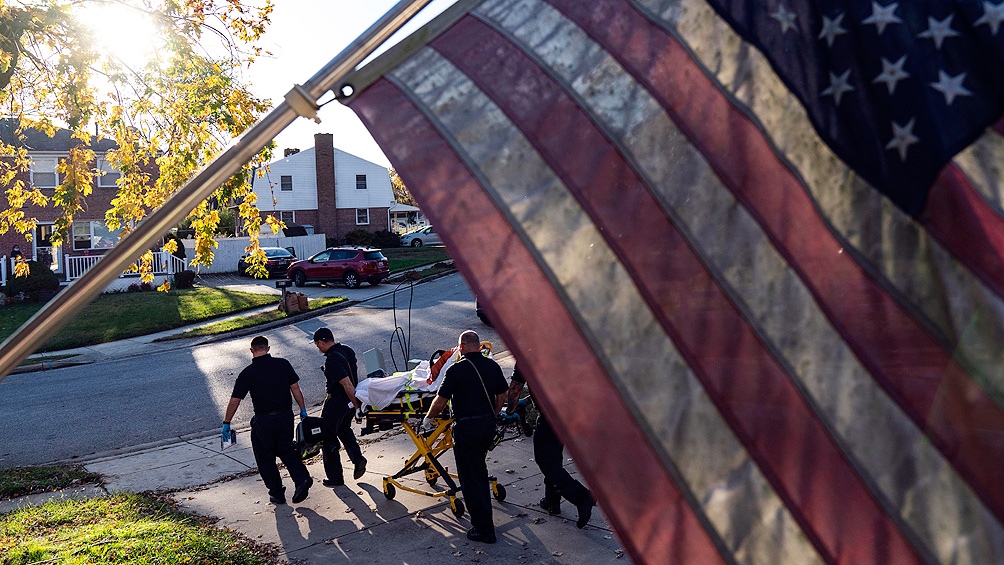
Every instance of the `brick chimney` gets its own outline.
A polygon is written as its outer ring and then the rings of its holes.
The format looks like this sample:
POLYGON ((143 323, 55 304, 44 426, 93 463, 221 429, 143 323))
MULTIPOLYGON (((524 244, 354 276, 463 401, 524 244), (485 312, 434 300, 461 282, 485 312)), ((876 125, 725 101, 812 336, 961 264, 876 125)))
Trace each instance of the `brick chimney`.
POLYGON ((339 237, 338 232, 336 206, 333 134, 314 134, 315 150, 315 163, 317 190, 318 222, 318 232, 324 233, 329 238, 339 237))

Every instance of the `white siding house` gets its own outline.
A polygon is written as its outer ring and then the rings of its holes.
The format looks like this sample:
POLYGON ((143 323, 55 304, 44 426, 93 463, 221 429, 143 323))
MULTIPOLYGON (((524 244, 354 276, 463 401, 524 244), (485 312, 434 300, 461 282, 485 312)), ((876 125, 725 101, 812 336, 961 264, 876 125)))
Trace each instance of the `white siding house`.
POLYGON ((253 186, 258 198, 258 206, 262 213, 274 215, 288 225, 301 225, 316 233, 323 233, 330 238, 342 238, 349 231, 360 229, 371 231, 387 230, 389 226, 389 207, 395 203, 388 169, 346 152, 333 148, 331 134, 317 134, 314 147, 292 154, 271 163, 266 171, 254 179, 253 186))

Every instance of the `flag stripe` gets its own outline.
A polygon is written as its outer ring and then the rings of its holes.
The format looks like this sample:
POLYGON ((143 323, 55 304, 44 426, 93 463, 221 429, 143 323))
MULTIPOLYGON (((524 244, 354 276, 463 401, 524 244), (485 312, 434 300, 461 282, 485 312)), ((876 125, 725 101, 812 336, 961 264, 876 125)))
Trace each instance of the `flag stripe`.
POLYGON ((978 191, 997 215, 1004 216, 1004 168, 999 161, 1000 156, 1004 155, 1004 138, 991 128, 987 133, 976 142, 957 155, 953 161, 963 172, 971 185, 978 191))
MULTIPOLYGON (((1004 334, 1004 317, 983 314, 1004 310, 1000 297, 991 292, 920 226, 855 175, 818 138, 796 99, 787 93, 764 58, 732 32, 702 0, 635 0, 655 21, 682 40, 723 92, 730 93, 734 103, 750 116, 756 116, 757 123, 797 169, 818 208, 841 239, 870 272, 880 275, 893 294, 909 301, 918 320, 936 328, 954 348, 953 353, 969 367, 980 368, 980 381, 1000 404, 1004 404, 1004 348, 998 346, 1004 334)), ((982 242, 972 241, 969 245, 980 249, 982 242)))
MULTIPOLYGON (((569 402, 596 377, 622 398, 635 442, 646 442, 657 477, 671 482, 669 503, 703 532, 696 547, 679 531, 662 535, 651 519, 612 521, 633 558, 669 562, 694 547, 734 562, 885 561, 892 559, 967 563, 1004 562, 1004 535, 991 480, 1004 388, 1004 303, 994 280, 998 266, 981 255, 1001 256, 1000 141, 998 123, 943 171, 926 214, 915 221, 890 204, 830 152, 766 61, 699 0, 635 0, 578 4, 555 0, 601 42, 599 47, 539 1, 485 1, 477 13, 534 59, 518 61, 504 41, 464 21, 435 46, 477 79, 481 89, 429 48, 389 75, 402 94, 372 100, 370 128, 399 128, 385 139, 410 159, 412 192, 443 207, 430 217, 451 234, 451 246, 469 237, 502 247, 484 258, 468 253, 457 262, 497 320, 500 332, 531 374, 587 480, 604 482, 615 469, 598 464, 589 412, 569 402), (836 521, 809 521, 777 470, 803 471, 811 484, 829 481, 814 457, 821 451, 835 455, 856 487, 890 514, 884 522, 910 540, 890 556, 886 547, 844 549, 843 545, 887 546, 836 521), (990 244, 957 236, 938 197, 966 210, 969 234, 989 233, 990 244), (930 358, 905 367, 910 353, 880 354, 919 335, 930 358), (700 99, 673 114, 675 124, 636 79, 653 89, 668 112, 677 88, 700 99), (479 217, 491 206, 512 227, 500 240, 479 217), (622 64, 670 63, 652 70, 662 84, 635 67, 633 80, 603 49, 611 49, 622 64), (541 343, 564 343, 567 330, 574 332, 570 354, 559 364, 541 343), (826 263, 832 256, 796 240, 800 237, 839 247, 836 270, 826 263), (858 277, 848 292, 823 279, 836 273, 858 277), (553 285, 539 308, 524 284, 553 285), (445 150, 459 182, 447 182, 438 163, 445 150), (861 310, 877 306, 888 316, 871 328, 861 310), (430 148, 412 135, 416 119, 434 141, 430 148), (523 277, 522 255, 535 262, 535 277, 523 277), (786 447, 758 438, 772 433, 790 440, 786 447), (764 196, 779 186, 792 203, 764 196), (961 263, 952 253, 963 243, 971 255, 961 263), (593 194, 602 183, 622 200, 593 194), (479 191, 480 205, 468 206, 466 191, 479 191), (821 556, 794 525, 797 515, 821 556), (657 240, 667 249, 659 255, 644 245, 657 240), (769 432, 771 410, 783 424, 769 432), (885 332, 896 334, 883 343, 868 343, 885 332), (580 355, 589 355, 584 372, 577 370, 580 355), (842 544, 832 552, 821 537, 842 544), (550 327, 554 315, 570 323, 550 327), (476 273, 464 261, 482 261, 476 273), (708 128, 706 138, 686 139, 708 128)), ((822 513, 855 514, 834 497, 805 498, 822 513)), ((381 65, 386 70, 417 53, 412 43, 381 65)), ((783 26, 784 7, 769 15, 783 26)), ((800 18, 798 33, 813 25, 800 18)), ((597 492, 607 509, 609 492, 597 492)), ((619 442, 618 429, 605 440, 619 442)))
MULTIPOLYGON (((818 558, 756 466, 748 463, 745 452, 650 311, 596 227, 535 150, 499 109, 447 61, 431 51, 419 55, 391 76, 416 89, 413 97, 422 101, 464 156, 485 180, 485 187, 518 223, 566 294, 566 301, 608 367, 611 377, 644 421, 643 429, 649 430, 649 441, 664 451, 664 462, 679 470, 679 486, 696 494, 724 542, 744 561, 743 555, 756 555, 755 561, 815 562, 818 558), (764 516, 738 522, 728 518, 727 502, 736 497, 744 499, 752 516, 764 516), (506 140, 504 152, 492 140, 506 140), (560 225, 551 219, 561 217, 560 225)), ((572 445, 586 438, 565 435, 572 445)))
POLYGON ((629 166, 582 112, 537 66, 490 29, 466 18, 431 44, 476 82, 513 120, 582 203, 626 265, 641 290, 723 414, 760 466, 806 527, 828 560, 912 562, 918 558, 854 473, 787 376, 718 287, 629 166), (860 539, 870 535, 876 542, 849 547, 867 551, 881 547, 882 554, 852 554, 835 558, 844 535, 860 539), (577 139, 582 150, 567 152, 566 139, 577 139), (829 510, 842 504, 848 512, 836 515, 829 510), (622 199, 624 191, 637 196, 629 202, 622 199), (808 478, 827 475, 826 484, 808 478), (490 65, 495 60, 503 61, 502 67, 490 65), (618 191, 606 190, 616 183, 618 191))
POLYGON ((958 166, 951 163, 942 170, 929 192, 927 204, 920 220, 927 230, 958 258, 990 288, 1000 296, 1004 296, 1004 264, 999 259, 1004 256, 1004 220, 970 184, 958 166))
MULTIPOLYGON (((586 5, 554 1, 604 45, 623 43, 627 48, 619 53, 621 62, 662 101, 666 109, 690 139, 712 163, 713 168, 759 221, 811 290, 825 312, 870 371, 960 471, 999 519, 1004 515, 1004 490, 993 488, 1004 476, 994 462, 1004 457, 1004 448, 988 430, 1004 430, 1004 413, 955 363, 950 354, 894 300, 848 255, 839 253, 841 246, 820 219, 797 178, 791 174, 786 165, 773 158, 773 151, 744 113, 732 108, 683 51, 652 46, 676 43, 672 37, 627 41, 609 35, 622 28, 640 34, 639 27, 610 26, 613 16, 593 8, 602 1, 586 5), (757 187, 773 187, 767 192, 757 187), (594 22, 585 19, 599 15, 594 22)), ((629 19, 631 13, 624 11, 618 14, 629 19)))
MULTIPOLYGON (((618 123, 607 128, 621 131, 623 147, 642 146, 634 159, 660 181, 665 200, 684 207, 675 217, 688 219, 699 218, 706 224, 692 226, 691 233, 703 233, 705 238, 719 239, 721 225, 729 225, 734 241, 723 242, 724 251, 718 253, 721 273, 760 273, 753 281, 765 280, 764 288, 755 289, 740 280, 733 285, 756 296, 747 307, 758 312, 761 324, 774 327, 777 342, 791 357, 790 365, 805 367, 804 385, 813 392, 821 406, 826 407, 847 444, 856 450, 890 500, 894 501, 916 530, 935 538, 935 547, 953 552, 953 532, 946 532, 940 524, 935 524, 928 513, 915 511, 921 498, 946 512, 964 517, 959 522, 968 539, 984 540, 975 544, 982 555, 1000 555, 999 527, 968 489, 937 455, 931 454, 928 442, 905 419, 895 405, 876 405, 876 400, 889 401, 848 354, 838 338, 829 338, 830 326, 824 322, 808 323, 795 304, 814 312, 810 299, 799 299, 801 284, 784 281, 784 275, 767 275, 763 259, 772 256, 759 247, 744 247, 756 234, 738 225, 742 217, 724 195, 706 196, 718 184, 705 173, 696 172, 686 150, 668 140, 683 139, 673 128, 654 129, 663 117, 635 109, 631 115, 637 126, 618 123), (939 481, 902 479, 909 466, 924 467, 924 477, 939 476, 939 481), (827 372, 806 364, 811 360, 828 359, 827 372), (650 158, 644 156, 644 146, 653 140, 658 140, 650 158), (667 167, 664 155, 673 155, 671 170, 666 174, 655 169, 667 167), (757 257, 757 264, 736 263, 745 256, 757 257), (765 297, 778 291, 780 295, 772 306, 765 297), (708 217, 708 210, 725 210, 721 217, 708 217), (847 421, 846 411, 856 414, 853 422, 847 421), (882 445, 882 450, 871 449, 872 443, 882 445), (861 425, 871 421, 873 431, 861 425), (900 481, 887 480, 896 475, 900 481), (913 501, 904 507, 904 500, 913 501)), ((553 56, 556 68, 564 61, 584 61, 594 56, 575 47, 575 42, 525 3, 507 3, 496 10, 506 20, 505 25, 523 30, 538 24, 544 43, 538 46, 530 32, 524 33, 540 57, 553 56)), ((636 88, 624 84, 608 70, 593 70, 601 64, 592 62, 589 66, 563 69, 570 75, 595 77, 593 82, 582 80, 574 85, 588 106, 590 93, 610 90, 631 101, 636 108, 645 106, 636 88)), ((619 119, 616 105, 611 105, 600 96, 592 110, 595 115, 611 114, 611 125, 619 119)))
POLYGON ((580 457, 580 469, 588 476, 604 477, 589 485, 604 502, 604 511, 619 533, 632 559, 638 562, 721 562, 720 545, 711 539, 674 483, 609 380, 590 343, 581 335, 545 272, 536 267, 538 258, 528 252, 515 232, 450 147, 419 112, 389 83, 379 80, 351 105, 401 172, 408 171, 402 179, 410 186, 436 186, 436 191, 417 192, 416 196, 435 224, 443 227, 444 236, 466 277, 483 283, 475 288, 497 311, 505 308, 509 318, 528 321, 512 331, 500 328, 506 342, 520 352, 520 358, 534 367, 533 373, 576 375, 575 379, 556 379, 534 383, 546 407, 556 415, 555 424, 564 437, 578 438, 569 447, 578 457, 588 450, 577 446, 585 442, 590 450, 603 449, 603 457, 580 457), (562 348, 540 347, 554 341, 554 331, 562 337, 562 348), (621 496, 644 488, 647 497, 621 496), (465 235, 464 245, 452 240, 453 233, 465 235), (463 195, 464 206, 454 206, 457 195, 463 195), (576 402, 554 402, 559 398, 575 398, 576 402), (602 407, 603 419, 596 418, 597 407, 602 407), (660 505, 649 505, 648 500, 660 500, 660 505), (630 468, 624 468, 623 461, 631 461, 630 468))

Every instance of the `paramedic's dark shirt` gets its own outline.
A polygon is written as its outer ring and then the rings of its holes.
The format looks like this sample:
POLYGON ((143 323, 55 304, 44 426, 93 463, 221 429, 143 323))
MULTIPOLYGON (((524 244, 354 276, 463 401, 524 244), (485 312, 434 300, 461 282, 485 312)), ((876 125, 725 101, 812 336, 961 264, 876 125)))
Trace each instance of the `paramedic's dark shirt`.
POLYGON ((437 395, 452 400, 453 418, 462 418, 480 415, 495 415, 496 395, 505 393, 508 389, 508 384, 499 365, 493 360, 486 358, 479 352, 464 354, 464 359, 450 366, 445 373, 444 380, 437 395), (484 388, 479 380, 478 373, 484 380, 484 388))
POLYGON ((292 366, 286 359, 272 357, 269 353, 261 356, 253 358, 251 364, 244 369, 238 376, 231 397, 242 399, 250 392, 255 414, 262 415, 284 411, 291 411, 291 395, 290 386, 298 382, 299 378, 292 366))
POLYGON ((334 397, 341 398, 347 403, 349 399, 344 388, 340 383, 341 379, 349 377, 355 386, 357 379, 357 363, 354 350, 344 344, 336 343, 325 352, 325 361, 322 367, 326 380, 326 392, 334 397))

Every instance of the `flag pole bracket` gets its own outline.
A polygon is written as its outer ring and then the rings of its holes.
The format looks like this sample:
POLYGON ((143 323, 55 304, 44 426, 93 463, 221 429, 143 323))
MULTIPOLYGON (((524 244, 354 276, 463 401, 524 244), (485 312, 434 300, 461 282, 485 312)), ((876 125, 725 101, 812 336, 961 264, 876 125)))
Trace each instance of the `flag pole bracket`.
POLYGON ((300 84, 295 84, 291 90, 285 94, 284 98, 288 105, 300 116, 308 118, 319 124, 321 121, 317 114, 319 107, 304 88, 300 84))

